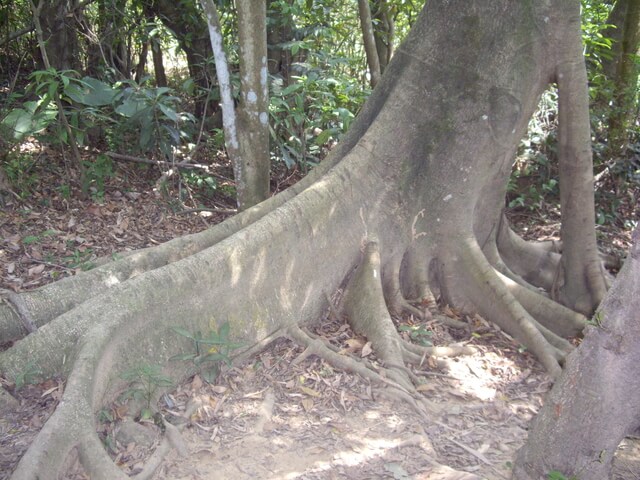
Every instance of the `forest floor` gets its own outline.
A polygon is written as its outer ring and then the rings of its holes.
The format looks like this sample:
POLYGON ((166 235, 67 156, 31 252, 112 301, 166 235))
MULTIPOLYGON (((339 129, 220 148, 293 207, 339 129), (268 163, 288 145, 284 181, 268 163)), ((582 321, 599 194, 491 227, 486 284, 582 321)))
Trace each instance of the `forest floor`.
MULTIPOLYGON (((403 479, 438 480, 508 479, 515 452, 526 439, 528 424, 538 411, 552 382, 532 356, 481 316, 465 316, 446 306, 428 305, 434 318, 426 323, 410 317, 394 319, 407 339, 441 345, 457 341, 475 347, 476 354, 448 360, 444 369, 426 362, 422 368, 425 382, 419 389, 431 403, 429 420, 420 416, 407 404, 384 398, 375 386, 355 375, 337 370, 315 356, 301 358, 302 349, 289 341, 278 340, 243 364, 228 370, 210 384, 198 374, 161 397, 156 408, 182 431, 178 449, 170 452, 152 477, 158 479, 338 479, 403 479), (445 316, 463 321, 468 327, 457 330, 440 322, 445 316)), ((192 178, 191 186, 171 180, 162 196, 155 188, 159 170, 133 163, 119 164, 105 181, 104 194, 81 199, 72 172, 43 155, 23 176, 22 191, 6 196, 0 219, 0 287, 18 292, 38 287, 90 267, 95 260, 119 252, 151 246, 219 222, 233 213, 229 167, 224 165, 216 172, 217 188, 208 190, 192 178), (209 211, 184 211, 206 205, 209 211)), ((62 397, 64 382, 52 379, 40 383, 35 373, 32 378, 0 380, 18 402, 0 412, 0 480, 8 479, 17 462, 62 397)), ((129 419, 126 402, 118 402, 101 413, 98 430, 116 461, 129 475, 139 472, 160 441, 160 429, 151 421, 138 423, 129 419)), ((326 318, 316 332, 350 355, 375 359, 366 342, 339 319, 326 318)), ((523 235, 541 239, 559 237, 559 219, 552 207, 543 214, 528 211, 512 212, 518 228, 523 235)), ((614 480, 640 480, 640 447, 637 439, 628 439, 618 450, 614 480)), ((621 256, 628 246, 630 232, 613 226, 598 228, 605 252, 621 256)), ((294 182, 300 176, 282 171, 274 175, 274 193, 294 182)), ((68 478, 88 478, 79 470, 68 478)), ((636 215, 631 204, 628 215, 636 215)))

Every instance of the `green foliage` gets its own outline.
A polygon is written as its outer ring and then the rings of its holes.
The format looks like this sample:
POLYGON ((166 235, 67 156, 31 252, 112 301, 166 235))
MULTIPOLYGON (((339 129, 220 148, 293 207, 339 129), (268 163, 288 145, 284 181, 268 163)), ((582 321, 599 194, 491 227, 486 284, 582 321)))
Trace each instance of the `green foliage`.
POLYGON ((22 388, 28 384, 33 384, 37 382, 42 375, 41 369, 34 364, 36 363, 32 361, 27 364, 24 369, 14 375, 13 382, 17 390, 22 388))
POLYGON ((404 324, 406 325, 400 325, 398 329, 401 332, 406 332, 411 340, 413 342, 423 346, 431 346, 432 344, 431 339, 432 333, 430 330, 426 329, 424 325, 420 324, 416 324, 412 325, 404 324))
POLYGON ((563 474, 560 472, 556 471, 552 471, 547 474, 547 480, 577 480, 579 479, 575 476, 567 477, 563 474))
POLYGON ((591 67, 599 68, 602 64, 602 60, 611 58, 611 50, 612 42, 610 38, 606 36, 606 30, 612 26, 606 23, 613 6, 613 2, 602 0, 582 0, 582 37, 585 48, 585 56, 591 67))
POLYGON ((204 196, 211 195, 217 191, 218 185, 216 178, 199 171, 192 170, 190 171, 182 172, 181 177, 184 182, 189 186, 198 189, 204 196))
MULTIPOLYGON (((47 136, 42 135, 47 129, 54 134, 54 139, 63 143, 68 143, 67 133, 56 121, 58 113, 57 98, 62 102, 65 116, 73 129, 75 138, 80 146, 86 144, 89 128, 100 127, 111 133, 112 138, 131 139, 131 132, 137 132, 138 151, 155 153, 159 152, 166 158, 171 157, 174 147, 190 136, 194 119, 192 115, 180 111, 180 100, 169 87, 153 88, 138 85, 132 81, 109 83, 90 77, 80 78, 77 72, 71 70, 59 71, 51 68, 34 72, 30 77, 25 96, 36 96, 38 100, 26 100, 19 106, 10 110, 1 121, 3 131, 14 141, 20 141, 30 136, 40 136, 40 140, 47 140, 47 136)), ((104 169, 105 160, 99 160, 102 165, 95 168, 104 169)))
POLYGON ((140 132, 137 141, 139 151, 159 153, 166 159, 172 158, 174 149, 183 141, 190 138, 195 119, 191 114, 179 111, 179 98, 173 94, 173 89, 166 87, 152 88, 142 87, 130 81, 126 83, 114 106, 116 112, 120 117, 117 130, 120 134, 119 138, 128 139, 127 132, 140 132))
MULTIPOLYGON (((284 50, 291 60, 289 77, 274 76, 271 80, 271 133, 273 158, 284 162, 288 169, 298 165, 305 171, 320 160, 326 153, 326 148, 341 138, 370 93, 367 77, 367 66, 361 40, 361 30, 357 7, 353 2, 293 0, 275 0, 269 3, 268 26, 269 30, 279 29, 288 33, 289 38, 274 46, 284 50)), ((424 3, 405 0, 390 0, 386 4, 395 20, 396 43, 400 41, 406 34, 424 3)))
POLYGON ((88 271, 95 267, 94 263, 89 260, 93 254, 93 250, 89 248, 83 249, 76 249, 69 255, 64 257, 64 263, 70 268, 79 268, 83 271, 88 271))
POLYGON ((106 155, 101 154, 96 156, 95 160, 84 160, 85 173, 83 178, 82 191, 87 192, 92 191, 92 195, 95 200, 102 200, 104 196, 104 188, 105 180, 114 175, 114 168, 112 160, 106 155))
POLYGON ((556 89, 549 89, 542 95, 537 111, 529 123, 527 135, 520 143, 508 187, 508 208, 524 208, 531 211, 541 209, 548 203, 558 204, 559 200, 557 161, 557 93, 556 89))
POLYGON ((276 78, 272 83, 272 93, 270 111, 272 120, 270 129, 273 142, 277 148, 277 156, 283 160, 289 169, 298 164, 305 168, 318 162, 322 155, 322 147, 332 139, 337 140, 346 132, 368 92, 348 78, 339 79, 331 77, 331 73, 318 68, 308 70, 305 75, 292 77, 294 83, 282 89, 282 82, 276 78))
POLYGON ((192 362, 203 375, 204 379, 209 382, 214 382, 220 372, 221 364, 231 365, 230 355, 232 351, 242 346, 242 344, 234 343, 229 339, 230 327, 229 323, 225 322, 219 327, 217 331, 211 330, 204 335, 199 331, 192 333, 185 329, 180 327, 173 327, 173 330, 178 334, 192 341, 193 352, 173 356, 170 360, 176 360, 192 362))
POLYGON ((6 174, 11 185, 17 192, 21 198, 26 198, 30 195, 32 190, 39 180, 38 176, 33 170, 38 160, 29 155, 15 151, 7 152, 6 158, 2 165, 3 170, 6 174))
POLYGON ((149 419, 153 417, 153 412, 151 408, 151 404, 158 389, 163 388, 167 388, 173 386, 173 381, 167 375, 163 374, 160 366, 144 364, 136 366, 124 372, 120 377, 128 383, 128 387, 123 393, 120 398, 123 402, 130 399, 144 404, 140 414, 141 419, 149 419))

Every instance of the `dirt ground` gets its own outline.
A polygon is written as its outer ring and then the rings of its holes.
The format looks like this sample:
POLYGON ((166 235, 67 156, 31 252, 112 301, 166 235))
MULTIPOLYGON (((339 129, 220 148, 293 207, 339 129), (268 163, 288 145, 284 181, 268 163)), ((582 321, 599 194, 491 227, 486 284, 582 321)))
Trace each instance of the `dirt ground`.
MULTIPOLYGON (((409 317, 395 320, 405 328, 404 336, 438 345, 460 342, 475 348, 476 354, 447 360, 444 368, 428 362, 418 368, 425 382, 418 388, 430 404, 427 417, 418 414, 408 403, 385 397, 383 391, 356 375, 335 369, 315 356, 301 357, 302 349, 286 339, 275 342, 243 364, 228 370, 213 383, 206 383, 199 374, 160 397, 156 408, 172 426, 173 447, 152 476, 156 479, 398 479, 435 480, 508 479, 515 452, 526 439, 528 425, 539 409, 552 382, 534 359, 510 338, 481 318, 464 316, 449 308, 432 306, 434 319, 425 323, 409 317), (466 322, 467 328, 458 330, 442 324, 443 316, 466 322)), ((207 200, 212 212, 185 212, 152 191, 154 171, 125 165, 107 182, 105 194, 99 201, 81 200, 58 187, 60 171, 40 172, 40 186, 22 201, 11 196, 0 213, 0 287, 20 292, 91 267, 93 260, 124 250, 150 246, 223 220, 233 208, 231 200, 221 193, 207 200)), ((42 381, 27 371, 23 379, 0 378, 2 384, 15 400, 0 401, 6 407, 0 416, 0 480, 8 479, 17 462, 62 397, 65 382, 54 379, 42 381)), ((113 458, 128 474, 139 474, 162 442, 161 428, 152 421, 134 422, 124 400, 99 413, 97 428, 113 458)), ((375 353, 340 320, 324 321, 316 333, 353 357, 366 357, 376 366, 375 353)), ((637 439, 628 439, 619 447, 614 480, 640 480, 640 447, 637 439)), ((609 235, 608 252, 625 249, 625 233, 609 235)), ((534 223, 528 230, 539 238, 557 236, 552 223, 543 230, 534 223)), ((193 205, 183 204, 180 208, 200 206, 199 192, 192 192, 193 205)), ((68 479, 88 478, 79 468, 68 479)), ((291 177, 283 175, 275 184, 285 186, 291 177)))

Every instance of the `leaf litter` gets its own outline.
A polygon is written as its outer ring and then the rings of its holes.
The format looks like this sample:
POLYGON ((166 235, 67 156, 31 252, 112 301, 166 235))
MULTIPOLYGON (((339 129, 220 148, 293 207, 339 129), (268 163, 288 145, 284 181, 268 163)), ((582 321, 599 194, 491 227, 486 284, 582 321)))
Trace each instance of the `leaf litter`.
MULTIPOLYGON (((428 361, 421 368, 425 381, 417 390, 439 408, 427 422, 406 404, 381 397, 369 382, 353 374, 337 370, 313 355, 295 364, 303 349, 288 341, 280 339, 239 367, 230 368, 212 385, 196 375, 161 398, 157 406, 167 422, 181 429, 180 447, 170 452, 153 476, 158 480, 211 478, 260 479, 395 479, 440 480, 507 479, 510 475, 510 462, 526 438, 528 424, 538 411, 552 382, 533 358, 511 339, 480 317, 466 317, 445 305, 437 312, 432 304, 432 319, 421 323, 412 318, 399 319, 405 340, 420 340, 426 331, 434 346, 463 340, 477 349, 474 355, 447 360, 447 371, 438 371, 428 361), (464 321, 467 329, 453 328, 464 321)), ((155 245, 184 234, 195 232, 224 219, 227 214, 214 214, 204 219, 199 215, 180 215, 151 191, 148 179, 138 178, 134 168, 122 167, 128 182, 108 178, 104 197, 98 203, 63 195, 52 178, 41 175, 43 186, 26 201, 10 201, 0 213, 0 287, 18 292, 35 288, 76 272, 116 253, 155 245)), ((25 378, 19 389, 16 379, 0 379, 4 388, 13 398, 0 402, 0 480, 8 479, 17 462, 61 399, 65 382, 55 379, 33 384, 25 378)), ((116 403, 98 416, 98 431, 117 464, 128 474, 139 473, 160 443, 161 428, 150 420, 125 426, 130 414, 126 404, 116 403)), ((341 353, 375 362, 375 355, 366 339, 355 335, 347 324, 334 318, 321 323, 315 333, 339 347, 341 353)), ((638 479, 640 451, 637 439, 627 439, 618 450, 614 480, 638 479)), ((77 461, 68 478, 88 478, 77 461)), ((218 198, 215 205, 234 208, 229 199, 218 198)), ((615 237, 623 249, 628 242, 622 233, 615 237)), ((536 235, 555 235, 536 226, 536 235)))

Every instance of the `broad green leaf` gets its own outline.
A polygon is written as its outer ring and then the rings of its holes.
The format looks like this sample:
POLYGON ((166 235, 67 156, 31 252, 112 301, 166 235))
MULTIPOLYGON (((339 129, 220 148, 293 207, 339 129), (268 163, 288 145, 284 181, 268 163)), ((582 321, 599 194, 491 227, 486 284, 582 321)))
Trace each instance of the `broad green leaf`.
POLYGON ((225 322, 219 327, 218 332, 220 339, 226 342, 228 339, 229 334, 230 330, 230 326, 229 322, 225 322))
POLYGON ((318 145, 324 145, 331 137, 332 133, 330 129, 327 129, 323 131, 316 137, 315 142, 318 145))
POLYGON ((141 101, 135 98, 129 98, 125 100, 124 99, 123 103, 116 108, 116 112, 126 117, 130 118, 142 111, 147 107, 144 101, 141 101))
POLYGON ((109 85, 97 79, 90 77, 84 77, 81 82, 72 84, 65 89, 65 94, 74 101, 84 105, 96 107, 100 106, 111 105, 118 94, 118 91, 114 89, 109 85))
POLYGON ((301 83, 294 83, 282 90, 282 96, 286 96, 303 88, 303 84, 301 83))
POLYGON ((160 97, 171 90, 171 88, 167 87, 160 87, 156 89, 156 98, 158 98, 160 97))
POLYGON ((180 335, 190 339, 195 340, 195 337, 187 330, 183 328, 178 326, 175 326, 171 328, 173 330, 180 335))
MULTIPOLYGON (((47 128, 56 117, 56 112, 53 110, 46 110, 36 113, 19 108, 11 111, 0 123, 12 131, 12 135, 14 139, 19 140, 31 135, 38 133, 47 128)), ((32 107, 34 102, 28 102, 32 107)))
POLYGON ((171 120, 175 122, 179 122, 179 118, 177 114, 174 110, 167 106, 161 103, 159 105, 160 110, 171 120))

